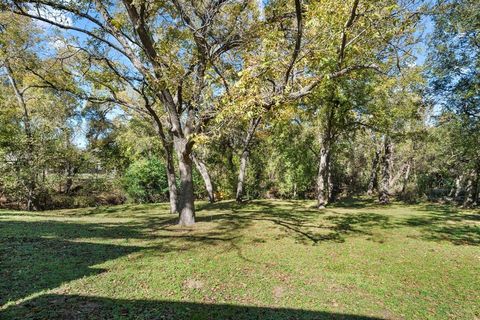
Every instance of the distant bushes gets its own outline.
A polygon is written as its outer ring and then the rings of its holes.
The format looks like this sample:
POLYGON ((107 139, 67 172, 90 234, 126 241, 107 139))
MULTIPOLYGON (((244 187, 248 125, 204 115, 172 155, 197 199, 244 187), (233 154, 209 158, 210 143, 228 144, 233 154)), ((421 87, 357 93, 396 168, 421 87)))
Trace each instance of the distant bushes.
POLYGON ((128 167, 122 180, 123 189, 125 190, 129 200, 138 203, 147 203, 164 201, 168 201, 168 185, 165 165, 156 158, 150 158, 135 161, 128 167))

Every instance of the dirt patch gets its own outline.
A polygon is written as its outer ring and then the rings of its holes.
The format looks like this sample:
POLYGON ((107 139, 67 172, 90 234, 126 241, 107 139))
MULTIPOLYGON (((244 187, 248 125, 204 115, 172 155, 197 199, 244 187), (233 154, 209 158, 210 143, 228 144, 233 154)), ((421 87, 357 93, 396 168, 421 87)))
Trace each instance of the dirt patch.
POLYGON ((273 288, 272 292, 273 296, 276 300, 280 299, 285 296, 286 291, 285 287, 281 286, 277 286, 273 288))
POLYGON ((195 290, 199 290, 203 288, 204 287, 204 283, 202 281, 195 279, 188 279, 183 282, 183 287, 187 289, 195 290))

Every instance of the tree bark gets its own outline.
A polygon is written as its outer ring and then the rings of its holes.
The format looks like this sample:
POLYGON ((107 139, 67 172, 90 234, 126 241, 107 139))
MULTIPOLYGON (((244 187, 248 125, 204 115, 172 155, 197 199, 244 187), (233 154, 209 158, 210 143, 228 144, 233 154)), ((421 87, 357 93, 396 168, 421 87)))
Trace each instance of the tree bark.
POLYGON ((175 168, 173 158, 173 151, 171 146, 166 151, 167 173, 167 181, 169 190, 169 194, 170 212, 173 214, 177 213, 178 194, 177 192, 176 179, 175 168))
POLYGON ((392 143, 389 137, 385 135, 384 142, 384 154, 382 158, 382 174, 381 185, 379 195, 379 202, 382 204, 388 204, 390 201, 389 197, 390 181, 392 154, 392 143))
POLYGON ((330 149, 328 144, 325 138, 322 141, 322 145, 319 156, 319 165, 317 177, 317 205, 319 209, 323 209, 328 204, 329 196, 328 188, 329 164, 329 157, 330 149))
POLYGON ((240 165, 239 170, 237 187, 236 194, 236 201, 238 202, 242 202, 243 198, 244 188, 244 182, 246 173, 246 169, 249 155, 249 151, 248 149, 244 149, 241 156, 240 161, 240 165))
POLYGON ((458 200, 460 196, 462 189, 462 185, 463 177, 462 173, 455 178, 455 184, 451 191, 450 190, 449 196, 456 200, 458 200))
POLYGON ((165 153, 165 159, 167 166, 167 179, 169 194, 170 212, 174 214, 178 212, 178 194, 176 182, 176 178, 174 162, 173 157, 174 148, 173 143, 173 136, 170 132, 169 138, 171 139, 168 140, 164 132, 163 125, 160 119, 155 111, 152 107, 148 102, 148 99, 145 98, 145 107, 149 113, 153 120, 157 130, 158 136, 159 137, 165 153))
POLYGON ((321 147, 319 155, 319 164, 317 176, 317 205, 319 209, 324 209, 330 200, 331 192, 330 188, 331 184, 330 163, 331 147, 331 143, 333 139, 333 122, 335 111, 336 104, 329 107, 327 117, 326 126, 323 132, 320 137, 320 141, 321 147))
POLYGON ((327 160, 327 167, 328 175, 327 179, 328 187, 328 202, 330 203, 335 201, 335 194, 333 193, 334 185, 332 174, 331 165, 331 160, 330 158, 331 154, 330 151, 327 160))
POLYGON ((469 206, 473 203, 474 185, 473 177, 473 173, 471 173, 468 178, 465 190, 465 197, 463 205, 465 206, 469 206))
POLYGON ((405 169, 403 182, 401 192, 403 195, 406 191, 406 190, 409 178, 410 178, 411 166, 411 161, 410 159, 408 164, 407 162, 407 165, 405 169))
POLYGON ((177 154, 179 163, 180 183, 180 195, 178 203, 179 219, 179 225, 184 226, 192 226, 195 222, 194 192, 192 172, 191 145, 187 141, 187 139, 183 138, 175 137, 174 144, 177 154))
POLYGON ((210 175, 206 166, 204 162, 197 157, 193 152, 192 155, 192 159, 201 175, 203 179, 210 203, 214 203, 215 201, 213 186, 210 175))
POLYGON ((464 206, 474 206, 478 205, 478 201, 480 185, 480 162, 478 162, 475 169, 473 170, 469 176, 467 181, 467 185, 465 189, 466 194, 465 195, 464 206))
POLYGON ((261 117, 258 117, 251 120, 244 143, 244 147, 241 155, 237 186, 236 195, 236 202, 242 202, 243 198, 244 188, 244 182, 246 174, 246 170, 249 156, 250 152, 251 141, 253 140, 254 134, 261 120, 261 117))

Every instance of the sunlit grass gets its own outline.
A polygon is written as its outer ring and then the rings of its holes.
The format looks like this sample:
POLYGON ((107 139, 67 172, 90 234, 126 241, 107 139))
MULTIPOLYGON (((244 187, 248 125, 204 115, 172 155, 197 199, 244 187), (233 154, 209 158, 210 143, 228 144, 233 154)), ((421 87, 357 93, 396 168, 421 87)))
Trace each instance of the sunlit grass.
POLYGON ((213 205, 199 203, 196 227, 183 229, 175 225, 176 217, 168 213, 168 205, 137 205, 42 212, 0 212, 0 319, 106 319, 115 318, 138 319, 268 319, 307 319, 360 316, 393 319, 474 319, 480 315, 480 214, 474 211, 460 211, 455 208, 431 205, 406 206, 397 204, 384 208, 365 199, 356 201, 344 202, 322 211, 314 210, 314 203, 306 201, 256 201, 243 205, 225 201, 213 205))

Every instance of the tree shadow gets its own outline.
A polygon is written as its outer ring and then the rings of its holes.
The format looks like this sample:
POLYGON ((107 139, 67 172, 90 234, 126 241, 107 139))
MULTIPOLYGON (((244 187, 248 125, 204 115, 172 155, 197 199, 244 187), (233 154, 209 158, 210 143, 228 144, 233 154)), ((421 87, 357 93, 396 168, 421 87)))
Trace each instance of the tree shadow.
MULTIPOLYGON (((49 220, 32 222, 0 220, 0 306, 27 297, 32 294, 58 287, 64 283, 88 276, 99 275, 107 270, 94 266, 141 250, 154 250, 156 254, 162 254, 173 251, 184 251, 200 245, 215 245, 222 241, 233 241, 233 237, 222 237, 219 232, 214 232, 203 235, 179 234, 153 234, 149 226, 153 222, 147 219, 142 219, 135 223, 78 223, 53 221, 49 220), (142 241, 147 244, 143 246, 132 245, 130 240, 142 241), (115 243, 101 243, 111 240, 115 243)), ((170 220, 156 218, 157 223, 163 222, 168 224, 170 220)))
MULTIPOLYGON (((337 203, 331 208, 327 210, 318 210, 310 207, 301 201, 296 202, 290 201, 286 206, 284 201, 279 202, 262 200, 252 201, 247 204, 238 204, 234 202, 228 202, 204 205, 199 211, 218 211, 222 213, 211 215, 201 216, 196 220, 215 222, 218 229, 227 232, 236 232, 242 229, 247 229, 257 221, 270 222, 281 227, 287 237, 294 237, 298 242, 316 244, 326 241, 343 243, 347 236, 353 236, 358 235, 371 236, 373 231, 380 229, 413 228, 420 231, 422 240, 437 241, 447 241, 459 245, 480 245, 480 227, 477 223, 480 219, 480 213, 462 211, 453 206, 428 204, 421 206, 411 206, 408 214, 404 216, 400 214, 391 215, 365 211, 370 208, 375 209, 380 207, 373 199, 367 198, 359 199, 346 199, 337 203), (338 212, 334 208, 353 209, 362 208, 366 210, 360 211, 338 212)), ((374 242, 376 237, 367 237, 374 242)))
POLYGON ((156 300, 126 300, 69 295, 44 295, 32 300, 7 308, 4 312, 4 319, 64 319, 77 320, 90 319, 167 319, 224 320, 233 319, 237 320, 248 319, 276 320, 327 319, 362 320, 382 319, 368 316, 317 311, 287 308, 275 308, 221 304, 212 304, 188 302, 180 302, 156 300))
MULTIPOLYGON (((344 242, 348 236, 370 236, 379 229, 410 228, 420 231, 421 240, 438 241, 448 241, 460 245, 480 245, 479 215, 475 211, 463 212, 451 207, 435 206, 414 207, 415 212, 404 217, 394 218, 390 215, 357 210, 338 212, 333 210, 321 211, 310 208, 306 202, 285 203, 272 201, 253 201, 245 205, 231 201, 212 204, 202 203, 199 207, 197 219, 198 223, 207 223, 205 229, 181 229, 176 226, 177 218, 170 215, 159 216, 138 210, 131 213, 131 219, 114 223, 110 219, 105 222, 96 223, 65 222, 53 220, 32 221, 0 220, 0 306, 10 301, 14 301, 45 290, 55 288, 66 282, 88 276, 100 274, 105 271, 96 265, 139 251, 153 249, 160 254, 173 251, 190 250, 198 246, 225 244, 226 250, 234 250, 244 260, 241 242, 246 231, 256 223, 266 223, 278 227, 281 232, 255 234, 254 242, 275 241, 281 237, 292 238, 301 243, 310 245, 325 242, 344 242), (141 242, 142 246, 129 245, 129 240, 141 242), (114 243, 100 243, 110 241, 114 243)), ((249 311, 243 307, 229 306, 193 305, 187 308, 228 310, 218 312, 229 314, 230 310, 249 311)), ((306 319, 341 317, 346 315, 312 314, 303 312, 297 317, 306 319)), ((156 306, 165 309, 165 302, 146 302, 146 310, 156 310, 156 306)), ((260 319, 263 312, 273 319, 276 313, 268 308, 262 311, 251 311, 260 319)), ((28 310, 28 305, 24 305, 17 310, 28 310)), ((123 214, 118 207, 114 213, 123 214)), ((375 237, 365 237, 365 239, 374 241, 375 237)), ((110 304, 107 298, 101 305, 110 304)), ((291 310, 293 320, 297 314, 291 310)), ((119 307, 122 303, 110 302, 119 307)), ((360 209, 366 203, 361 201, 360 209)), ((350 204, 345 208, 353 208, 350 204)))
MULTIPOLYGON (((217 228, 226 232, 239 232, 239 230, 246 229, 258 221, 269 222, 280 227, 284 232, 284 237, 292 237, 298 242, 305 244, 318 244, 325 241, 336 242, 344 242, 347 235, 371 235, 369 229, 376 227, 386 228, 390 226, 389 217, 384 215, 374 213, 362 212, 358 212, 345 214, 331 211, 336 215, 323 217, 321 216, 326 213, 317 209, 313 209, 303 202, 288 202, 288 208, 283 208, 285 201, 282 201, 279 206, 273 201, 258 200, 249 203, 248 205, 238 205, 234 208, 230 208, 230 212, 198 217, 197 221, 201 222, 205 221, 217 223, 217 228)), ((215 210, 217 204, 210 204, 202 209, 215 210)), ((218 204, 222 211, 228 210, 228 206, 218 204)))
POLYGON ((140 249, 136 247, 129 247, 103 244, 79 243, 57 239, 27 238, 2 238, 0 249, 0 306, 10 301, 14 301, 43 290, 55 288, 66 282, 88 276, 100 274, 106 270, 93 267, 93 266, 122 256, 140 249))
POLYGON ((448 205, 436 205, 430 204, 418 207, 418 210, 423 214, 406 218, 399 224, 402 226, 412 227, 420 230, 422 234, 420 237, 425 240, 436 241, 447 241, 457 245, 472 245, 476 246, 480 245, 480 226, 477 221, 480 221, 480 211, 471 211, 461 212, 458 208, 448 205))
POLYGON ((367 197, 357 198, 347 197, 349 198, 344 198, 340 199, 329 206, 336 208, 356 208, 354 209, 363 208, 384 207, 384 205, 379 204, 376 200, 376 199, 372 197, 367 197))

